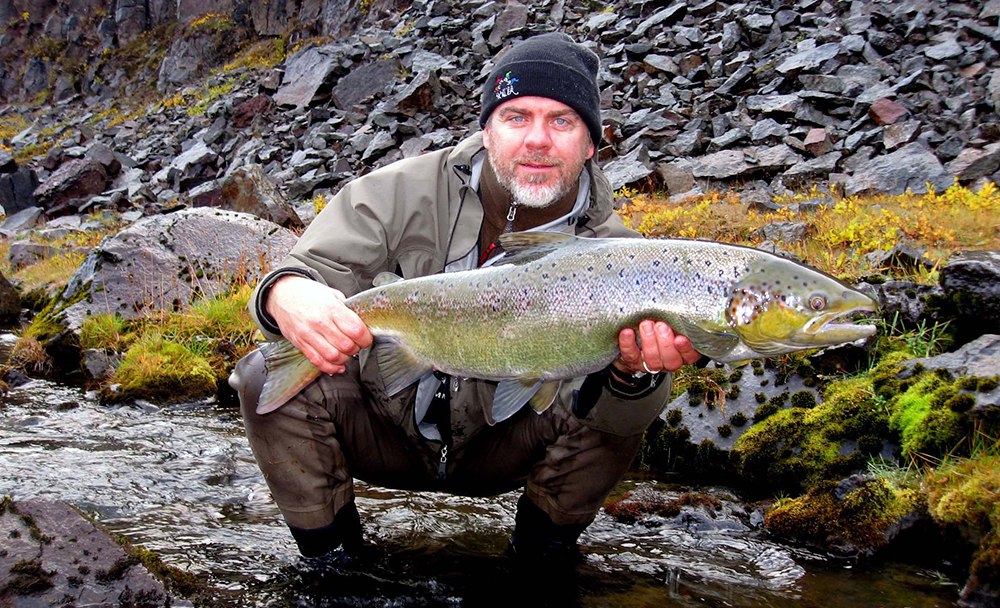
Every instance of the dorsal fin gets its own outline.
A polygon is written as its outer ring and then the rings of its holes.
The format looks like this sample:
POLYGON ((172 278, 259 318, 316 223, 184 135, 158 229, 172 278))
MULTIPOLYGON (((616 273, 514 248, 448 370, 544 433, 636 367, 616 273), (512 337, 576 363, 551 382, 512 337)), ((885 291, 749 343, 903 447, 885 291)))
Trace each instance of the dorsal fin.
POLYGON ((504 251, 504 256, 497 262, 507 264, 523 264, 537 259, 559 248, 576 242, 580 237, 557 232, 528 231, 524 232, 507 233, 500 235, 499 241, 504 251))
POLYGON ((373 280, 373 287, 379 287, 403 280, 401 277, 391 272, 380 272, 373 280))

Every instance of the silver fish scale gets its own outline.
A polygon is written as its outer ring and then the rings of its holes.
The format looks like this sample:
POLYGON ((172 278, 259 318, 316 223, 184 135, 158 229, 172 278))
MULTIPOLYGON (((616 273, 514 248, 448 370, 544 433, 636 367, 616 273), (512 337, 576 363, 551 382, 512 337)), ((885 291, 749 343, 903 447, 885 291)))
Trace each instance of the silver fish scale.
POLYGON ((621 328, 635 325, 644 318, 686 319, 724 329, 724 314, 731 288, 759 256, 753 250, 692 241, 665 241, 630 239, 608 239, 595 246, 593 241, 581 238, 527 264, 499 264, 485 269, 413 279, 364 292, 348 301, 376 334, 395 337, 419 358, 455 375, 493 379, 516 377, 565 378, 581 375, 602 367, 618 356, 617 335, 621 328))

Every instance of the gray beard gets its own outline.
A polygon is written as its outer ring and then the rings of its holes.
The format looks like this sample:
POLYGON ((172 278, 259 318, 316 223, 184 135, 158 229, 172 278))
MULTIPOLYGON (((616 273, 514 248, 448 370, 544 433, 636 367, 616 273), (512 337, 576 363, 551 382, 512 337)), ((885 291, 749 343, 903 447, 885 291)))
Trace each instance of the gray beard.
POLYGON ((512 167, 499 167, 497 163, 493 163, 494 171, 498 182, 511 196, 514 203, 520 206, 532 208, 544 208, 559 200, 572 190, 574 183, 564 184, 561 180, 549 185, 540 187, 536 184, 523 184, 517 180, 512 167))

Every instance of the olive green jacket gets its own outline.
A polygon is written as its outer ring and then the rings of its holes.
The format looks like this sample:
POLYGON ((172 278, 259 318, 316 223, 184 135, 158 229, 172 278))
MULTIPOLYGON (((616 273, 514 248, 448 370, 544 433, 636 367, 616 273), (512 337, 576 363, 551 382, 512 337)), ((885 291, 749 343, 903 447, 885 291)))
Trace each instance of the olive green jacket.
MULTIPOLYGON (((302 274, 349 295, 371 287, 375 276, 384 271, 400 272, 405 279, 442 272, 446 265, 469 255, 477 247, 484 214, 480 198, 470 180, 473 166, 483 158, 482 134, 478 133, 449 148, 394 162, 353 181, 340 190, 317 216, 279 267, 263 278, 251 298, 249 311, 268 340, 278 339, 277 327, 265 312, 261 297, 277 277, 290 272, 302 274)), ((622 436, 641 433, 666 405, 670 389, 669 377, 638 398, 617 397, 614 390, 605 389, 594 406, 579 414, 586 425, 622 436)), ((568 219, 577 235, 593 237, 633 237, 639 234, 626 227, 613 209, 613 192, 607 179, 592 160, 585 166, 590 175, 590 202, 582 216, 568 219)), ((478 428, 492 423, 492 396, 497 383, 474 379, 453 380, 451 401, 453 440, 456 444, 472 436, 478 428)), ((372 404, 419 437, 413 412, 414 386, 391 397, 385 396, 374 359, 362 353, 362 382, 371 392, 372 404)), ((572 407, 584 378, 564 382, 555 407, 572 407)))

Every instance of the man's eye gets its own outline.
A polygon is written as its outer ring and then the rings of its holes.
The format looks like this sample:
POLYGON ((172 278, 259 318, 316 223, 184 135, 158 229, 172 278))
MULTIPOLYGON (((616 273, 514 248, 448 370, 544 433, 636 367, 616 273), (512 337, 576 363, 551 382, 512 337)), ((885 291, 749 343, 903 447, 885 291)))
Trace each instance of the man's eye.
POLYGON ((571 121, 565 118, 558 118, 554 121, 557 126, 565 127, 566 126, 570 126, 572 125, 571 121))
POLYGON ((512 116, 507 120, 510 122, 514 122, 518 123, 526 121, 525 120, 524 116, 520 116, 514 115, 516 116, 512 116))

